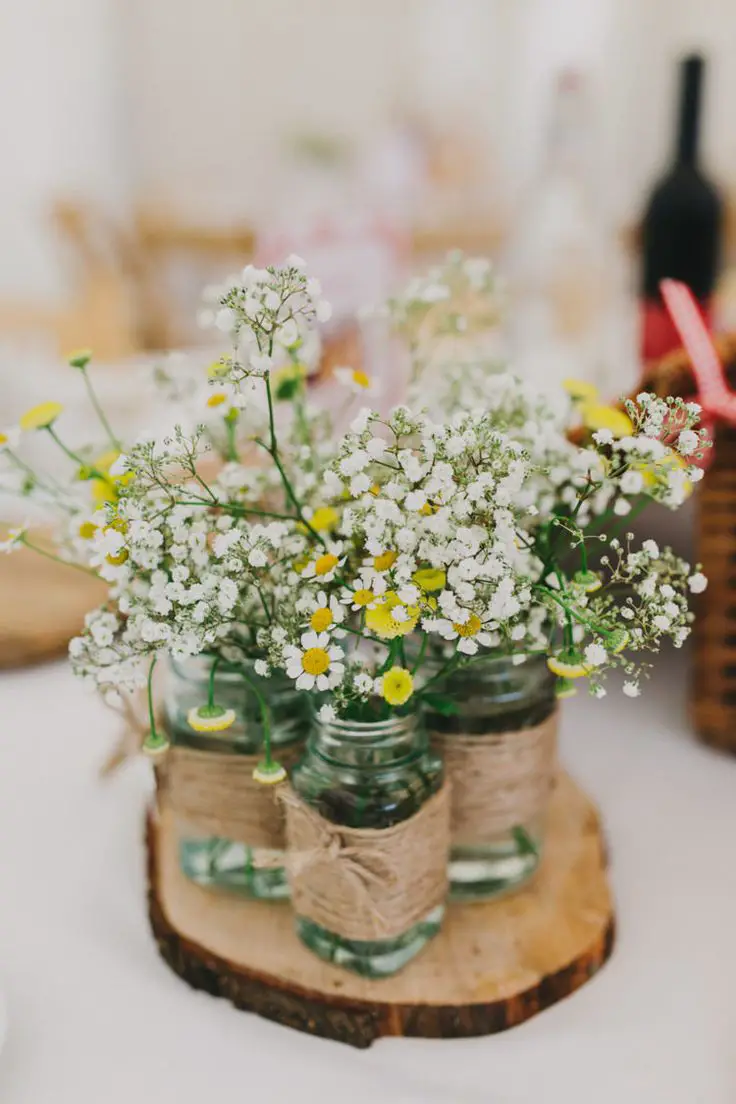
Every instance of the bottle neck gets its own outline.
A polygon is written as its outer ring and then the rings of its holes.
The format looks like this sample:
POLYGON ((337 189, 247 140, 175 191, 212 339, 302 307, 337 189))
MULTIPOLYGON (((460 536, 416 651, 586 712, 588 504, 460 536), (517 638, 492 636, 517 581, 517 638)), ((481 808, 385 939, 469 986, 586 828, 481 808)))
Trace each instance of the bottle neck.
POLYGON ((338 719, 326 723, 315 718, 310 743, 310 751, 328 761, 341 766, 365 769, 380 769, 394 766, 416 757, 426 749, 426 735, 417 715, 394 717, 387 720, 367 723, 338 719))
POLYGON ((679 116, 676 152, 676 161, 678 165, 696 167, 698 159, 699 129, 704 65, 704 60, 696 55, 684 60, 681 67, 679 116))

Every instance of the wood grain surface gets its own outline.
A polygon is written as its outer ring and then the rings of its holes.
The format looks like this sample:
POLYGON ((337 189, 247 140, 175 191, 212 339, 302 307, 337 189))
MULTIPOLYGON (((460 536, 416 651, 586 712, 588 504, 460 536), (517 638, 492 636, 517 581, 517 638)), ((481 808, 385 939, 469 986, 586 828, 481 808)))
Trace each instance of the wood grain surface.
POLYGON ((202 888, 188 881, 180 871, 172 815, 164 808, 149 817, 147 836, 149 860, 149 917, 160 952, 171 968, 193 987, 230 1000, 237 1007, 303 1031, 365 1048, 380 1036, 464 1037, 491 1034, 519 1024, 575 991, 595 974, 613 951, 614 917, 598 814, 586 795, 563 773, 553 798, 545 857, 534 882, 518 893, 493 902, 449 905, 443 930, 408 967, 394 977, 373 982, 323 962, 304 948, 295 936, 289 904, 256 902, 202 888))

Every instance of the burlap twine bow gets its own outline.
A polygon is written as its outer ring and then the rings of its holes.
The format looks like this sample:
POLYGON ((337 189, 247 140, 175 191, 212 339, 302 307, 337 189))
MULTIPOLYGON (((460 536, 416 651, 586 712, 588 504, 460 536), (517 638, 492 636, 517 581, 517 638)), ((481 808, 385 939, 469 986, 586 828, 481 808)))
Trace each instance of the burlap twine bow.
POLYGON ((558 715, 556 711, 538 726, 507 732, 469 735, 429 731, 431 744, 444 759, 446 774, 452 786, 451 834, 453 846, 483 846, 507 834, 515 827, 526 825, 546 812, 555 780, 558 715))
POLYGON ((286 808, 287 868, 295 912, 342 938, 360 941, 392 938, 409 930, 445 899, 447 892, 447 858, 449 847, 449 788, 446 784, 410 818, 385 829, 350 828, 327 821, 286 786, 279 797, 286 808))

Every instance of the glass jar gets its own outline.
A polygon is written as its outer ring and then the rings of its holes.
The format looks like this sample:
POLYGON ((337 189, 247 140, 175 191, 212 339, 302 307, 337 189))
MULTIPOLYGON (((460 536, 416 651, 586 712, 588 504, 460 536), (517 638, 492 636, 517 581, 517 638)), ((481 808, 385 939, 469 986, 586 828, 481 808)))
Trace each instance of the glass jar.
MULTIPOLYGON (((380 830, 402 825, 426 808, 432 799, 441 804, 438 847, 429 857, 429 876, 438 874, 441 890, 413 923, 389 938, 349 938, 300 913, 299 894, 295 884, 294 901, 297 931, 304 944, 323 959, 373 979, 391 975, 408 963, 438 931, 445 911, 447 849, 449 844, 449 811, 442 788, 444 776, 441 758, 430 749, 424 727, 416 714, 368 723, 339 720, 314 722, 306 754, 293 771, 291 782, 297 796, 324 821, 339 828, 378 830, 368 834, 370 844, 381 850, 380 830)), ((355 834, 334 833, 347 849, 355 842, 355 834)), ((370 901, 355 899, 354 912, 370 910, 370 901)), ((436 821, 428 833, 435 839, 436 821)), ((380 858, 377 852, 375 869, 380 870, 380 858)), ((369 855, 365 865, 374 866, 369 855)), ((421 894, 416 906, 422 910, 421 894)), ((411 895, 411 886, 403 887, 411 895)))
POLYGON ((442 755, 451 788, 452 818, 452 845, 450 859, 451 898, 474 901, 493 897, 520 886, 534 874, 540 863, 546 814, 554 781, 556 757, 556 713, 555 678, 547 668, 545 656, 528 657, 522 664, 514 664, 509 656, 490 655, 474 660, 439 682, 433 690, 453 702, 457 712, 443 716, 427 707, 426 720, 432 746, 442 755))
POLYGON ((173 746, 164 765, 166 799, 179 824, 179 852, 182 871, 196 883, 231 890, 260 899, 288 898, 289 890, 283 859, 285 841, 282 809, 275 802, 275 788, 254 781, 252 770, 263 756, 263 723, 256 688, 270 708, 272 755, 287 768, 301 755, 310 720, 304 695, 295 690, 293 681, 276 671, 268 678, 257 677, 250 662, 241 669, 219 665, 214 679, 214 701, 235 713, 235 722, 224 731, 209 733, 194 732, 187 720, 188 712, 207 701, 212 660, 199 656, 182 662, 169 661, 164 696, 164 727, 173 746))

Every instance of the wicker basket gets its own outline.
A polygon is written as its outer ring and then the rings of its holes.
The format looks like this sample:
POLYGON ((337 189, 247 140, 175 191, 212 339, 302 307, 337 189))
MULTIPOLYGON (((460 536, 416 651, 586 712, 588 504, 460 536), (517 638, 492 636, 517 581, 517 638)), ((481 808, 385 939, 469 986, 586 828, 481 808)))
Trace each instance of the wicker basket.
MULTIPOLYGON (((697 503, 696 556, 709 580, 708 589, 699 597, 694 635, 695 657, 692 687, 692 716, 698 736, 707 744, 736 753, 736 428, 719 423, 715 429, 713 461, 700 485, 697 503)), ((695 390, 689 357, 682 349, 648 367, 645 386, 661 396, 672 395, 691 397, 695 390)), ((736 335, 727 335, 716 342, 732 388, 736 390, 736 335)))

